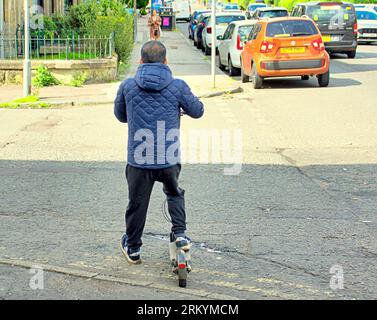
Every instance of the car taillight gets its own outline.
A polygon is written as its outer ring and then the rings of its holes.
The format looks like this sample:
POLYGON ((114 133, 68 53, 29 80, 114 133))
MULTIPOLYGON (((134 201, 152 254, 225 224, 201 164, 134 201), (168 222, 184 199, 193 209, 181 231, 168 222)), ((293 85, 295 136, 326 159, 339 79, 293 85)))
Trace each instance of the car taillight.
POLYGON ((274 47, 274 43, 269 42, 267 41, 263 41, 260 48, 260 52, 263 53, 268 53, 272 52, 274 47))
POLYGON ((212 27, 207 27, 207 29, 206 29, 208 34, 211 34, 212 32, 212 27))
POLYGON ((320 50, 318 51, 323 51, 324 49, 324 44, 322 39, 321 37, 312 41, 312 45, 314 48, 315 49, 320 50))
POLYGON ((240 35, 238 35, 237 38, 237 48, 238 50, 242 50, 243 48, 243 43, 241 41, 240 35))
POLYGON ((358 26, 357 21, 354 25, 353 29, 353 33, 356 34, 358 33, 358 26))

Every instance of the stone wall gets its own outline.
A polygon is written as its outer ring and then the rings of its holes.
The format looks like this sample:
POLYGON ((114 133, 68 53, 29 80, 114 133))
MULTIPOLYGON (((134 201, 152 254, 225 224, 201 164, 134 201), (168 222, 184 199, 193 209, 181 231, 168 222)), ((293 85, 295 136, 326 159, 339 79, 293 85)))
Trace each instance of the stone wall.
MULTIPOLYGON (((117 76, 117 57, 113 57, 112 59, 80 60, 32 60, 32 74, 35 74, 35 69, 42 64, 48 67, 48 68, 53 75, 64 84, 69 82, 78 74, 86 73, 88 82, 107 82, 116 80, 117 76)), ((0 85, 9 84, 21 84, 23 76, 23 60, 0 60, 0 85)))

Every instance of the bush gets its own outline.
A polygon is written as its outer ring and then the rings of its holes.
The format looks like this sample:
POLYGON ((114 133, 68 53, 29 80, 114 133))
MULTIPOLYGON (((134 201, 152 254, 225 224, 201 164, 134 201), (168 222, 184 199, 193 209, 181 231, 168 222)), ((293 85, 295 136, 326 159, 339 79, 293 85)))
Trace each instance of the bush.
POLYGON ((97 5, 92 0, 87 2, 83 2, 78 5, 70 7, 70 9, 66 16, 66 24, 70 29, 80 31, 86 33, 88 30, 88 26, 92 24, 95 21, 97 13, 97 5))
POLYGON ((86 72, 81 73, 75 74, 71 80, 68 85, 74 87, 80 87, 84 85, 88 78, 88 76, 86 72))
POLYGON ((42 65, 41 65, 36 69, 36 74, 32 81, 33 86, 37 87, 38 88, 43 87, 56 85, 60 84, 58 80, 53 76, 46 66, 42 65))
POLYGON ((133 47, 133 18, 128 14, 122 17, 116 16, 110 16, 106 17, 102 16, 98 16, 94 22, 91 28, 92 32, 96 36, 108 37, 113 31, 115 35, 115 50, 118 56, 120 61, 127 63, 132 51, 133 47))
POLYGON ((103 0, 99 1, 95 0, 88 0, 76 6, 71 7, 66 18, 66 28, 68 29, 75 30, 81 34, 97 38, 100 37, 109 37, 114 31, 115 37, 115 49, 120 61, 127 63, 133 47, 133 19, 126 10, 126 6, 127 1, 103 0))

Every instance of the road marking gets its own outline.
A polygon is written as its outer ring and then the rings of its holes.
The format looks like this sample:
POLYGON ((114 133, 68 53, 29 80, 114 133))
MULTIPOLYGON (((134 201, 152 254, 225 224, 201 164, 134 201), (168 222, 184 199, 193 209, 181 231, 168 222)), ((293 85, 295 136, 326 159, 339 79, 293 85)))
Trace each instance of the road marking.
POLYGON ((219 294, 203 290, 184 288, 172 287, 162 284, 149 281, 140 281, 109 275, 101 274, 93 272, 70 268, 38 263, 30 261, 15 259, 0 259, 0 265, 6 265, 29 269, 38 264, 44 271, 63 274, 77 277, 109 282, 126 284, 133 286, 145 287, 173 292, 205 298, 211 299, 240 300, 240 298, 228 295, 219 294))

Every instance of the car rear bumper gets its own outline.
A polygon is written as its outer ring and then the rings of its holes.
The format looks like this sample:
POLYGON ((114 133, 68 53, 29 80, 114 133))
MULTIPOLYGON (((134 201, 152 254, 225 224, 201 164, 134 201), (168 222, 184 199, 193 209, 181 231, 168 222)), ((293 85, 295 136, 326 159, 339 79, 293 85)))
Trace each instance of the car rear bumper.
POLYGON ((377 33, 375 36, 359 34, 358 36, 358 40, 360 41, 364 41, 368 40, 369 41, 377 41, 377 33))
POLYGON ((370 27, 368 28, 364 27, 360 27, 358 31, 358 40, 363 41, 368 40, 372 41, 376 41, 377 39, 377 26, 375 27, 370 27))
POLYGON ((357 46, 357 41, 355 40, 351 41, 345 41, 333 42, 329 42, 325 43, 325 47, 328 52, 332 52, 334 53, 339 52, 343 52, 352 51, 356 50, 357 46))
POLYGON ((325 56, 319 58, 313 59, 303 59, 281 60, 262 60, 257 68, 259 75, 263 77, 295 76, 298 75, 314 75, 323 74, 327 72, 329 67, 329 58, 325 56))

